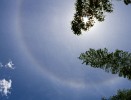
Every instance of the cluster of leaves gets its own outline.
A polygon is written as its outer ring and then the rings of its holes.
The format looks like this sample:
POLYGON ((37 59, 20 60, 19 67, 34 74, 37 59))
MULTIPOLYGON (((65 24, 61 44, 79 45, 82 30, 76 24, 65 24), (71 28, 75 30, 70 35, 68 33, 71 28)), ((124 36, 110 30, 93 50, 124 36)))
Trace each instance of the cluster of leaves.
POLYGON ((124 0, 124 3, 127 5, 131 3, 131 0, 124 0))
POLYGON ((101 99, 104 100, 131 100, 131 89, 125 90, 126 89, 122 90, 118 90, 117 94, 113 96, 112 95, 109 99, 103 98, 101 99))
POLYGON ((81 34, 81 30, 87 30, 93 26, 95 22, 95 20, 94 22, 95 18, 99 21, 104 21, 104 16, 105 18, 104 12, 112 12, 113 10, 112 5, 110 1, 111 0, 77 0, 75 5, 76 7, 76 13, 74 15, 74 19, 71 23, 72 25, 72 29, 74 33, 75 34, 79 35, 81 34), (88 20, 85 24, 83 21, 83 17, 88 17, 88 20))
POLYGON ((84 52, 86 53, 81 53, 80 57, 78 58, 81 60, 87 65, 90 65, 91 67, 104 69, 107 72, 112 72, 112 74, 119 74, 120 77, 122 77, 126 78, 131 79, 131 53, 125 52, 121 50, 117 50, 114 52, 109 53, 111 52, 107 52, 109 51, 105 48, 103 49, 97 49, 99 50, 89 49, 91 50, 84 52))
MULTIPOLYGON (((79 35, 83 32, 80 31, 85 30, 83 31, 89 30, 92 26, 93 28, 94 22, 95 24, 95 19, 99 21, 100 22, 104 21, 105 17, 105 13, 108 12, 106 13, 111 13, 113 10, 112 3, 111 1, 113 0, 76 0, 75 6, 76 12, 75 12, 73 21, 71 23, 71 28, 74 34, 79 35), (87 17, 88 19, 89 20, 85 23, 84 24, 83 17, 87 17)), ((131 4, 131 0, 124 0, 124 3, 128 5, 130 2, 131 4)))

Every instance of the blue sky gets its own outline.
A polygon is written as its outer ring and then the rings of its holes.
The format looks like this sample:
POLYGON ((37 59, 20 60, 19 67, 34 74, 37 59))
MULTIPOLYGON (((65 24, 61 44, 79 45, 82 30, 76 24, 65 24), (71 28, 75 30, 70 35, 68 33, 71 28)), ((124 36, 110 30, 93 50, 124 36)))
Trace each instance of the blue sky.
POLYGON ((4 65, 11 60, 13 63, 15 68, 14 70, 4 69, 0 69, 0 79, 12 80, 12 86, 10 90, 11 94, 8 94, 8 97, 0 95, 0 100, 64 100, 100 100, 104 96, 108 97, 116 93, 117 89, 126 89, 131 88, 131 83, 129 80, 107 73, 100 69, 96 69, 81 64, 82 62, 76 57, 79 57, 80 53, 84 52, 90 48, 98 49, 107 47, 110 51, 114 51, 115 49, 119 49, 131 52, 130 48, 131 40, 130 41, 131 34, 131 30, 130 26, 131 22, 131 5, 126 6, 121 2, 114 2, 114 12, 106 15, 105 21, 100 23, 97 22, 91 30, 87 32, 83 32, 83 35, 79 36, 74 35, 71 29, 70 23, 73 18, 74 10, 74 6, 75 0, 11 0, 0 0, 0 62, 4 65))

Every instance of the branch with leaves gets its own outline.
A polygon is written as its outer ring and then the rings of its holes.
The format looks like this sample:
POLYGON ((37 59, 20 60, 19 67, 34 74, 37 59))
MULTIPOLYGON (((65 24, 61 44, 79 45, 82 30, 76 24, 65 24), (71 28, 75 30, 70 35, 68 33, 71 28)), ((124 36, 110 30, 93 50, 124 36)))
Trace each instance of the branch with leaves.
POLYGON ((109 99, 107 99, 103 97, 101 100, 131 100, 131 89, 126 89, 128 90, 125 89, 123 90, 118 90, 116 95, 112 95, 114 96, 109 97, 109 99))
POLYGON ((109 51, 105 48, 103 49, 97 49, 99 50, 90 49, 90 50, 80 54, 79 59, 83 61, 83 64, 90 65, 92 67, 96 68, 100 68, 106 71, 107 72, 111 72, 113 74, 117 74, 121 77, 122 77, 126 78, 131 79, 131 53, 125 52, 121 50, 118 50, 118 49, 114 52, 107 52, 109 51))
MULTIPOLYGON (((95 19, 99 21, 100 22, 104 21, 105 17, 105 14, 106 12, 109 13, 113 12, 112 1, 113 0, 76 0, 75 7, 76 12, 75 12, 73 21, 71 23, 72 28, 71 26, 71 28, 74 33, 74 34, 78 35, 82 34, 81 30, 85 30, 84 31, 88 30, 92 27, 94 26, 95 20, 95 19), (84 22, 83 18, 86 17, 88 18, 88 21, 84 22)), ((131 3, 131 0, 124 0, 124 3, 127 5, 131 3)), ((118 0, 120 1, 122 0, 118 0)))

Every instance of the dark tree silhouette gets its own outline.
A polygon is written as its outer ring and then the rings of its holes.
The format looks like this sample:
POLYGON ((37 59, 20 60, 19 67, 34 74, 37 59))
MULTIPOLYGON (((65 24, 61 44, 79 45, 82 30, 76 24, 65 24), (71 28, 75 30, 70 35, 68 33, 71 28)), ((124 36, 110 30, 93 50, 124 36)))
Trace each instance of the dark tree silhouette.
POLYGON ((130 89, 126 90, 125 89, 123 90, 118 90, 117 94, 113 96, 112 95, 109 99, 103 98, 100 100, 131 100, 131 90, 130 89))
MULTIPOLYGON (((105 17, 105 12, 110 13, 113 11, 112 2, 112 0, 76 0, 75 6, 76 12, 75 12, 73 21, 71 23, 72 28, 71 26, 71 28, 74 33, 74 34, 79 35, 81 34, 81 30, 85 30, 83 31, 89 30, 92 26, 93 28, 94 22, 95 24, 95 19, 99 21, 100 22, 104 21, 105 17), (84 17, 87 17, 88 19, 88 21, 84 22, 84 17)), ((131 2, 131 0, 123 0, 126 5, 130 4, 131 2)), ((122 0, 117 0, 120 1, 122 0)))
POLYGON ((131 0, 123 0, 126 5, 130 4, 131 2, 131 0))
POLYGON ((96 68, 100 68, 106 71, 107 72, 112 72, 112 74, 117 74, 121 77, 122 77, 126 78, 131 79, 131 53, 125 52, 121 50, 118 50, 118 49, 114 52, 107 52, 109 51, 105 48, 103 49, 97 49, 99 50, 89 49, 91 50, 84 52, 86 53, 81 53, 79 59, 83 61, 83 65, 85 63, 86 65, 90 65, 92 67, 96 68))

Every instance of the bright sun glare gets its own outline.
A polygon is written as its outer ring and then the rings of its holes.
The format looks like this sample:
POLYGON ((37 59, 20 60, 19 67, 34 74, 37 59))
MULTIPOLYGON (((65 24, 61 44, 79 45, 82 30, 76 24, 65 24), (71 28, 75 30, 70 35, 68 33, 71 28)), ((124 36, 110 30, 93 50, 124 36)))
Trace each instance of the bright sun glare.
POLYGON ((83 17, 83 21, 85 24, 88 20, 88 17, 83 17))

